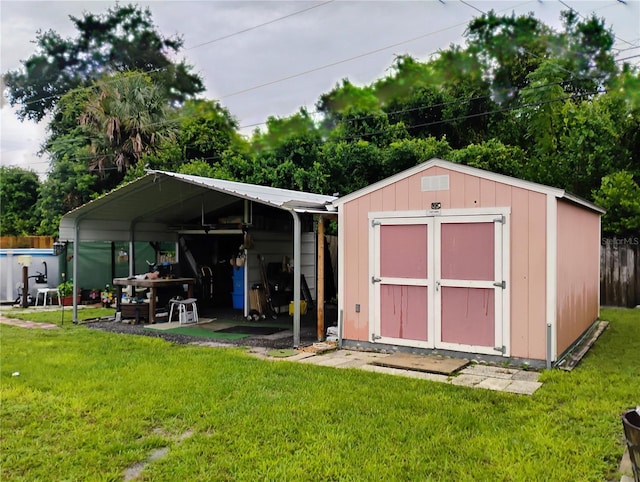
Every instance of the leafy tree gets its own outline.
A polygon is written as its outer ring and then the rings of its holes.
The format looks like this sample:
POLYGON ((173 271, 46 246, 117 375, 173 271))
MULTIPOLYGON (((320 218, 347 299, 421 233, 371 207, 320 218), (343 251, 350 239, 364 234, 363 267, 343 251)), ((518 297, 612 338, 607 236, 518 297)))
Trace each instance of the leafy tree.
POLYGON ((616 168, 629 170, 636 179, 640 178, 640 70, 625 66, 623 71, 611 81, 606 94, 601 96, 601 101, 604 107, 611 113, 610 117, 616 120, 616 129, 621 148, 624 149, 625 157, 616 163, 616 168))
POLYGON ((481 72, 479 64, 473 55, 456 47, 452 47, 449 51, 440 52, 438 58, 426 63, 419 62, 409 56, 401 56, 397 58, 390 75, 375 83, 375 92, 389 118, 390 125, 402 122, 412 137, 427 137, 446 138, 453 147, 461 147, 471 142, 484 140, 486 134, 489 117, 475 115, 492 109, 486 83, 476 73, 481 72))
POLYGON ((607 211, 602 220, 602 227, 605 234, 616 236, 623 236, 640 232, 640 188, 633 178, 632 173, 625 171, 620 171, 603 177, 600 188, 593 193, 593 200, 607 211))
POLYGON ((195 160, 184 164, 179 168, 178 172, 185 174, 211 178, 233 180, 228 170, 218 164, 212 165, 204 160, 195 160))
POLYGON ((468 50, 474 53, 481 62, 484 77, 491 83, 493 99, 500 105, 509 105, 517 98, 519 91, 528 85, 528 76, 544 62, 554 62, 564 73, 563 88, 566 92, 593 94, 598 87, 605 84, 616 71, 615 61, 611 50, 614 38, 613 33, 606 29, 603 21, 594 16, 581 20, 574 11, 562 11, 563 31, 558 33, 530 15, 514 16, 498 16, 492 11, 471 21, 467 33, 468 50))
POLYGON ((343 79, 341 84, 337 84, 330 92, 321 95, 316 105, 317 110, 324 115, 322 122, 323 127, 328 130, 334 129, 341 120, 344 112, 348 109, 354 110, 369 111, 379 110, 380 104, 371 87, 358 87, 353 84, 347 79, 343 79))
POLYGON ((382 153, 382 169, 381 174, 382 178, 388 177, 396 173, 414 166, 435 157, 445 159, 450 159, 452 150, 445 138, 439 140, 434 137, 430 137, 426 139, 415 138, 405 139, 391 143, 382 153))
POLYGON ((384 178, 383 171, 383 150, 376 145, 362 140, 351 142, 341 140, 324 143, 322 150, 322 157, 331 187, 329 191, 325 191, 326 194, 338 193, 344 195, 367 186, 384 178))
POLYGON ((80 18, 69 16, 78 33, 77 39, 64 38, 53 30, 36 32, 36 52, 22 63, 24 67, 5 73, 4 78, 9 94, 9 100, 12 106, 19 105, 18 116, 22 119, 40 120, 55 107, 57 101, 64 93, 81 86, 87 86, 104 76, 133 70, 147 72, 164 91, 165 96, 174 103, 180 103, 205 90, 200 76, 191 72, 191 67, 183 62, 176 63, 171 59, 183 47, 183 39, 177 36, 166 38, 158 32, 148 8, 143 10, 138 5, 117 5, 102 15, 86 13, 80 18))
POLYGON ((286 118, 279 118, 271 117, 267 120, 265 132, 256 131, 251 140, 251 152, 252 164, 243 164, 245 169, 244 173, 238 173, 241 177, 249 182, 284 188, 323 193, 327 188, 327 176, 323 164, 319 163, 321 145, 323 140, 320 132, 310 115, 304 108, 297 113, 286 118))
POLYGON ((554 154, 558 146, 557 132, 562 126, 561 106, 566 97, 561 84, 564 73, 556 63, 545 61, 534 71, 528 75, 529 85, 521 91, 519 100, 523 106, 515 115, 511 117, 512 122, 522 126, 521 130, 527 143, 531 146, 529 152, 540 159, 554 154))
MULTIPOLYGON (((50 157, 50 167, 47 178, 41 189, 36 212, 39 216, 38 231, 42 234, 55 234, 61 215, 116 187, 124 178, 126 170, 131 166, 144 166, 142 160, 145 155, 153 152, 160 142, 171 138, 172 126, 168 121, 170 114, 166 98, 144 73, 123 73, 99 81, 91 88, 77 88, 64 95, 56 105, 52 120, 49 125, 49 136, 44 146, 50 157)), ((140 174, 144 172, 143 168, 135 173, 140 174)))
POLYGON ((177 142, 183 150, 185 160, 200 159, 204 160, 211 164, 221 161, 228 149, 237 150, 246 149, 246 145, 237 132, 238 124, 226 108, 222 107, 217 101, 193 100, 186 103, 179 111, 180 121, 177 142))
POLYGON ((77 159, 71 159, 65 155, 55 160, 54 168, 49 173, 46 180, 41 186, 38 201, 36 205, 35 216, 38 220, 37 233, 43 235, 55 235, 59 228, 60 218, 66 213, 97 197, 104 190, 100 187, 100 180, 98 176, 89 172, 83 159, 80 163, 77 159))
POLYGON ((496 139, 492 139, 477 145, 472 144, 462 149, 456 150, 451 153, 450 160, 463 164, 482 169, 507 175, 514 177, 522 177, 523 169, 527 159, 524 151, 518 147, 514 146, 505 145, 496 139))
POLYGON ((557 128, 557 151, 548 159, 545 183, 564 188, 573 193, 586 198, 598 187, 602 178, 627 164, 627 156, 620 141, 616 119, 599 97, 593 101, 578 104, 568 101, 562 104, 561 113, 562 124, 557 128))
POLYGON ((38 177, 34 172, 15 167, 0 166, 0 185, 1 229, 2 235, 16 236, 31 235, 35 232, 36 220, 31 213, 37 200, 40 183, 38 177))
POLYGON ((206 177, 210 177, 216 172, 216 177, 233 180, 238 178, 238 172, 242 172, 248 156, 248 143, 237 131, 237 122, 226 108, 222 107, 218 102, 209 100, 190 100, 175 111, 175 117, 171 123, 175 128, 175 135, 160 142, 154 152, 144 155, 125 177, 128 181, 144 174, 146 168, 174 171, 192 174, 199 172, 206 177))
POLYGON ((40 234, 54 234, 57 230, 57 224, 60 216, 88 201, 96 194, 102 193, 115 187, 123 177, 115 171, 106 171, 102 177, 90 173, 88 166, 94 157, 90 148, 90 140, 79 120, 83 114, 92 95, 92 90, 79 88, 66 93, 56 105, 49 127, 49 135, 43 147, 49 156, 50 164, 47 177, 41 188, 37 212, 40 217, 39 230, 40 234))
POLYGON ((548 40, 551 30, 531 15, 512 16, 498 16, 492 11, 472 20, 468 26, 467 37, 468 48, 481 63, 483 75, 491 83, 493 100, 497 103, 507 105, 516 97, 519 90, 527 85, 527 75, 536 68, 547 56, 548 40))
POLYGON ((571 73, 571 79, 566 85, 566 90, 573 92, 589 93, 608 83, 617 69, 612 49, 614 42, 614 35, 611 29, 606 29, 603 20, 594 16, 581 20, 576 12, 571 10, 561 12, 565 31, 559 35, 559 51, 555 52, 566 71, 571 73))

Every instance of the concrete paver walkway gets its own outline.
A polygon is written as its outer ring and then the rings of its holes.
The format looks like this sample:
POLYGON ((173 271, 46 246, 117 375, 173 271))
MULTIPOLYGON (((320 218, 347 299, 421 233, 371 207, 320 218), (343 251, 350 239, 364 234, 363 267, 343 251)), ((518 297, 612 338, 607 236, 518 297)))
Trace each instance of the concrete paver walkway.
POLYGON ((36 322, 10 318, 0 315, 0 324, 4 324, 26 328, 52 329, 60 328, 57 325, 49 323, 40 323, 36 322))
POLYGON ((283 358, 276 358, 268 356, 268 349, 258 348, 252 348, 251 352, 255 355, 267 359, 289 361, 341 368, 356 368, 375 372, 421 379, 463 386, 520 394, 531 395, 543 384, 538 381, 540 373, 536 372, 479 364, 471 364, 453 376, 373 365, 370 363, 390 355, 385 353, 369 352, 343 349, 316 353, 307 351, 301 351, 294 356, 283 358))

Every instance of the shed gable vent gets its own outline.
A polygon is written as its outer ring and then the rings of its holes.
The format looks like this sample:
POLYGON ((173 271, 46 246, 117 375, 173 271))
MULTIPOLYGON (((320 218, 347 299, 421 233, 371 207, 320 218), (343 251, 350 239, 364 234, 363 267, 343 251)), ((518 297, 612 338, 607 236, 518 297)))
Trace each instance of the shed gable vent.
POLYGON ((435 176, 425 176, 421 178, 421 191, 440 191, 449 190, 449 175, 439 175, 435 176))

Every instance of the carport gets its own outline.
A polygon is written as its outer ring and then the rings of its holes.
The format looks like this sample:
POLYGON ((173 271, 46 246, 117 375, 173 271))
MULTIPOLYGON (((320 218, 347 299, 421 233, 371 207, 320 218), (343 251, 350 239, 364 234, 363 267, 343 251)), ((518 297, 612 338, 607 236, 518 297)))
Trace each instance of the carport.
MULTIPOLYGON (((314 217, 336 216, 331 204, 336 197, 162 171, 149 171, 146 175, 65 214, 60 221, 60 242, 73 242, 73 269, 74 293, 78 294, 81 278, 78 273, 79 243, 85 241, 129 242, 129 276, 135 275, 135 242, 174 243, 177 258, 190 256, 181 239, 181 235, 235 235, 244 236, 248 233, 269 233, 268 242, 273 246, 280 240, 292 235, 293 247, 293 318, 294 346, 300 342, 300 299, 303 250, 303 228, 308 236, 313 232, 314 217)), ((244 283, 248 286, 253 256, 247 256, 244 283)), ((74 296, 73 318, 77 322, 77 296, 74 296)), ((245 295, 245 315, 249 306, 245 295)), ((318 297, 322 297, 322 289, 318 289, 318 297)), ((318 235, 323 231, 318 227, 318 235)))

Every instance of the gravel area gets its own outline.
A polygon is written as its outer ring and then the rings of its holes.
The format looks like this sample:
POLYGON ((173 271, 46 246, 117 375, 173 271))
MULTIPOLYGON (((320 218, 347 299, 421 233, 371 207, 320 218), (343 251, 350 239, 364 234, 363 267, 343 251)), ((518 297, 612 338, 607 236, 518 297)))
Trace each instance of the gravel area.
MULTIPOLYGON (((109 321, 96 321, 83 324, 90 329, 96 329, 109 332, 133 335, 147 336, 161 338, 173 343, 180 344, 187 344, 208 342, 212 342, 218 345, 243 346, 273 348, 293 348, 293 335, 277 337, 273 335, 265 336, 252 336, 237 340, 222 339, 198 337, 172 333, 160 330, 145 329, 143 324, 130 324, 121 322, 109 321)), ((310 345, 317 341, 316 328, 315 323, 301 322, 300 335, 300 345, 305 346, 310 345)))

